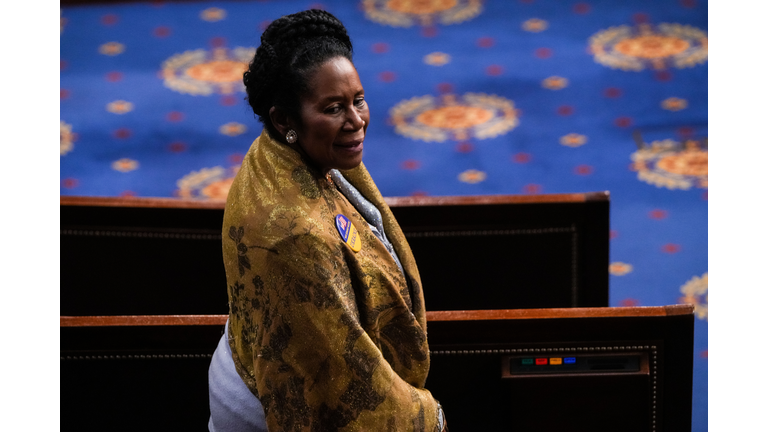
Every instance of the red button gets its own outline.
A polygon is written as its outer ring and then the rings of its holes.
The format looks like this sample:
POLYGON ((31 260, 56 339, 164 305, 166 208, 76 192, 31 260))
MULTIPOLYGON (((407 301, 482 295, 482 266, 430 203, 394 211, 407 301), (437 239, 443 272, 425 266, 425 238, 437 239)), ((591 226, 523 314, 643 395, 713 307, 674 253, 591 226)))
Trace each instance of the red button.
POLYGON ((546 358, 536 358, 535 362, 537 366, 538 365, 545 365, 548 363, 548 359, 546 358))

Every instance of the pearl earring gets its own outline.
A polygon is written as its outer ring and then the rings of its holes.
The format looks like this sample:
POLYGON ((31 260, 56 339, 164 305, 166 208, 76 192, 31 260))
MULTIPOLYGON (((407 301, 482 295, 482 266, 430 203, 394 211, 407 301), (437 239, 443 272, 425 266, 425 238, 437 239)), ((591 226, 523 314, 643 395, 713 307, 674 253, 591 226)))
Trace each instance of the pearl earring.
POLYGON ((286 135, 286 141, 290 144, 292 144, 296 142, 297 138, 297 133, 292 129, 288 131, 288 132, 286 135))

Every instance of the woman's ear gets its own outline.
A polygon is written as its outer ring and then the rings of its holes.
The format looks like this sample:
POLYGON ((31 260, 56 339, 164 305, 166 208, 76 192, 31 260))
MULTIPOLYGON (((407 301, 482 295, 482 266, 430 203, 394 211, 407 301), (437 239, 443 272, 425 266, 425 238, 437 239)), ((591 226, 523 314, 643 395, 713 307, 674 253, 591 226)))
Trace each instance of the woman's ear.
POLYGON ((270 120, 275 128, 281 136, 285 136, 291 128, 289 124, 289 120, 287 115, 284 110, 274 106, 270 108, 269 114, 270 120))

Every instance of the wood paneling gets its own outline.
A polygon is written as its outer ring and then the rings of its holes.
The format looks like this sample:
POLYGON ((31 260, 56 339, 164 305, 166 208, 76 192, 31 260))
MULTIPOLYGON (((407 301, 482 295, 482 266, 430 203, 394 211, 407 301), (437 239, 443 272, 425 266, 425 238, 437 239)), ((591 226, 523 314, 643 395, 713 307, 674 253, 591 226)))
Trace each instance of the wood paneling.
MULTIPOLYGON (((428 325, 432 364, 426 387, 444 405, 451 430, 572 430, 640 432, 691 431, 693 340, 693 305, 673 305, 656 307, 448 311, 428 311, 428 325), (509 377, 510 360, 571 357, 581 362, 604 359, 640 358, 640 367, 630 371, 597 368, 584 374, 566 371, 540 372, 527 376, 509 377)), ((203 430, 208 417, 207 371, 211 356, 222 333, 226 315, 198 316, 119 316, 61 317, 61 430, 143 430, 148 419, 161 430, 203 430)))
MULTIPOLYGON (((410 244, 419 266, 428 310, 549 308, 608 306, 608 228, 609 202, 607 193, 553 195, 454 197, 395 197, 387 199, 410 244), (465 295, 470 286, 473 295, 465 295)), ((61 314, 71 316, 228 314, 225 277, 221 253, 221 235, 224 203, 164 198, 65 197, 60 197, 61 243, 61 314)))

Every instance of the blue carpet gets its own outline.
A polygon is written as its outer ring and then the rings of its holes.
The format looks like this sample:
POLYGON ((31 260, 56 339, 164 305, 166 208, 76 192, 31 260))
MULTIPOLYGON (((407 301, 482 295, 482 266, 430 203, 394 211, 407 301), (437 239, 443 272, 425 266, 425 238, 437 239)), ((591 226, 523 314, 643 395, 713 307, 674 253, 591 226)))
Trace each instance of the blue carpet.
POLYGON ((266 23, 283 15, 318 5, 339 17, 348 28, 355 47, 355 60, 371 111, 364 161, 384 196, 566 193, 604 190, 611 191, 611 305, 664 305, 688 301, 696 304, 693 431, 707 431, 707 335, 708 209, 707 194, 708 76, 707 53, 708 3, 697 0, 661 1, 554 1, 530 0, 401 2, 328 0, 321 3, 306 1, 162 2, 63 7, 61 17, 61 195, 221 198, 260 126, 245 101, 237 64, 249 60, 266 23))

